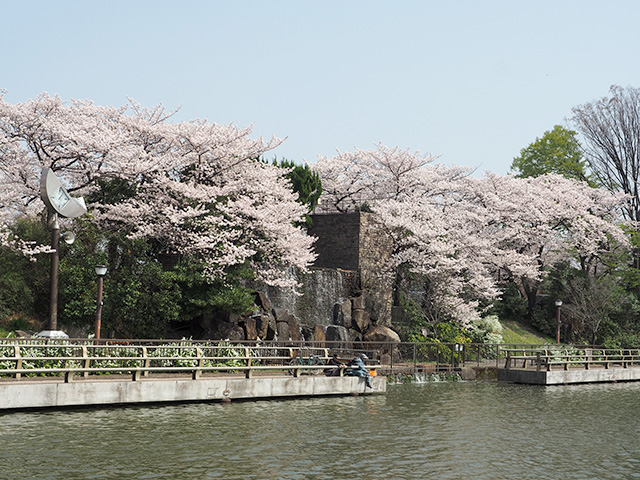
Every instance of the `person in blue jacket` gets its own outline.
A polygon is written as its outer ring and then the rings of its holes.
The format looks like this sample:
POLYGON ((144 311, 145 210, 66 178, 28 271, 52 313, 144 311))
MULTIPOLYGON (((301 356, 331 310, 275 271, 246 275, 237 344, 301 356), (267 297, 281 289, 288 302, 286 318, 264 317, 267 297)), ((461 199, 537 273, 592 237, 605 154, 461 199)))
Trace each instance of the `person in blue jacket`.
POLYGON ((351 375, 360 377, 365 378, 366 384, 367 387, 372 388, 370 381, 370 375, 369 371, 365 367, 364 360, 368 360, 367 354, 362 353, 359 357, 354 358, 348 365, 351 370, 351 375))

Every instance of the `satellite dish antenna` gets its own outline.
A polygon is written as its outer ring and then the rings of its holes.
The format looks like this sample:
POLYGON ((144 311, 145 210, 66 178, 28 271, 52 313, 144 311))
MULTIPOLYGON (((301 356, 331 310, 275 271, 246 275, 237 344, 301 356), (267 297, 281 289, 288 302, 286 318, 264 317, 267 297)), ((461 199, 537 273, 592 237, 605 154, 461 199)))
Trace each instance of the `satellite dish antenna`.
POLYGON ((49 209, 63 217, 68 218, 75 218, 87 213, 87 207, 82 197, 71 197, 67 190, 65 189, 60 180, 48 166, 42 172, 40 184, 40 189, 41 197, 49 209))

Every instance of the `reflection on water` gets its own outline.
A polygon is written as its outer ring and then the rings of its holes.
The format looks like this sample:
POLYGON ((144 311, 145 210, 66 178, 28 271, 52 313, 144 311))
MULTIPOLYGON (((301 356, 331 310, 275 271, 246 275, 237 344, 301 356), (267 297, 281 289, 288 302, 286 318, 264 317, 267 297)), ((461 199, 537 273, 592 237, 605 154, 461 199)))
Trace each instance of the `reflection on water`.
POLYGON ((545 387, 474 382, 391 385, 384 396, 318 398, 281 401, 219 403, 7 414, 0 416, 0 480, 39 479, 357 479, 374 478, 397 479, 625 479, 640 478, 639 422, 636 406, 640 392, 640 383, 545 387))

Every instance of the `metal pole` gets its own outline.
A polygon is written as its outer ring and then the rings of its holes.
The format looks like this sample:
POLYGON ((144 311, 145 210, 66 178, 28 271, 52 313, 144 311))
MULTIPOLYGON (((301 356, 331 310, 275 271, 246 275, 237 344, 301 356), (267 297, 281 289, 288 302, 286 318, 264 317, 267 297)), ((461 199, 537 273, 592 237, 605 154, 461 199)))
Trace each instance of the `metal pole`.
POLYGON ((101 316, 103 301, 102 303, 103 289, 103 275, 98 275, 98 286, 96 310, 95 329, 95 338, 100 340, 101 330, 101 316))
POLYGON ((50 212, 49 224, 51 229, 51 245, 52 251, 50 273, 50 316, 48 329, 52 331, 57 331, 57 311, 58 289, 59 257, 59 250, 60 228, 58 221, 58 214, 50 212))
POLYGON ((561 316, 560 311, 561 307, 559 304, 557 307, 557 316, 556 335, 556 343, 559 344, 560 344, 560 326, 561 316))

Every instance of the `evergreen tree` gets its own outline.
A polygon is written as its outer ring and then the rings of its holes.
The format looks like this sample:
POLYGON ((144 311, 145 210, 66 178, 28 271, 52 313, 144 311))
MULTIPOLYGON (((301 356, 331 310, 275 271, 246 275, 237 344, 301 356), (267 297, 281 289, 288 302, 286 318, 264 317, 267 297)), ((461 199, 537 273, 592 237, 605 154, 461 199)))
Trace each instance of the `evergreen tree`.
MULTIPOLYGON (((322 192, 322 185, 319 175, 307 165, 298 165, 292 161, 285 159, 280 160, 274 159, 272 163, 276 166, 290 170, 286 176, 290 182, 293 190, 298 196, 298 202, 307 207, 309 214, 313 213, 317 205, 322 192)), ((307 227, 311 225, 311 220, 308 214, 306 220, 307 227)))

